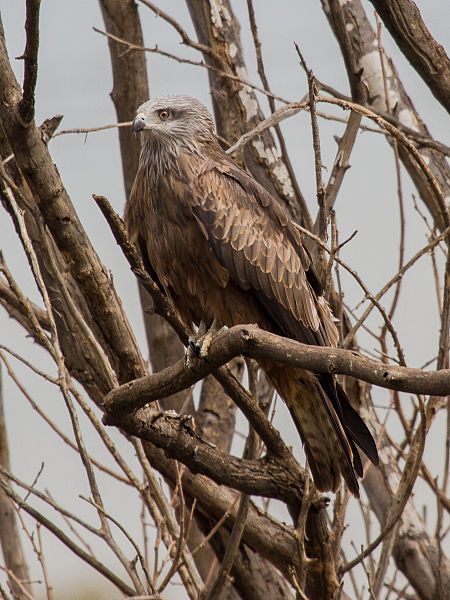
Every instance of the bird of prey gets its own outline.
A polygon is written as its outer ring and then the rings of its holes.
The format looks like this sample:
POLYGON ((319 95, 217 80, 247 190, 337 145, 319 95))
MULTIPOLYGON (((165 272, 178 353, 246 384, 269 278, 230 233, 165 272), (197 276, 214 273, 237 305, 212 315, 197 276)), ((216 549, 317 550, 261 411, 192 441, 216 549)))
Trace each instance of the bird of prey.
MULTIPOLYGON (((330 308, 322 295, 323 291, 299 232, 284 210, 260 184, 234 162, 222 149, 216 136, 213 118, 203 104, 187 95, 153 98, 139 107, 131 128, 141 134, 141 151, 138 170, 124 215, 130 239, 140 246, 148 271, 171 301, 187 326, 197 325, 202 333, 240 324, 256 323, 260 328, 310 345, 337 346, 338 333, 330 308)), ((377 449, 369 430, 349 402, 343 390, 332 375, 314 373, 260 359, 259 364, 289 408, 303 443, 316 487, 322 491, 337 490, 342 476, 352 494, 359 496, 357 475, 362 476, 363 470, 357 445, 374 464, 378 463, 377 449)))

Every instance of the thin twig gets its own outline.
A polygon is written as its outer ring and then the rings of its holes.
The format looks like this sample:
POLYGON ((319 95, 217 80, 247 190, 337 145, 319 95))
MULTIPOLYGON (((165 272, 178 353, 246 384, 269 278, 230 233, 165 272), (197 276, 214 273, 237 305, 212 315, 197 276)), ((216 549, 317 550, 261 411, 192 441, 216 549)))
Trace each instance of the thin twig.
POLYGON ((293 43, 300 60, 300 62, 307 76, 309 99, 309 110, 311 121, 311 125, 313 144, 316 182, 316 194, 319 210, 317 230, 314 231, 322 241, 326 240, 327 236, 328 217, 327 210, 325 203, 325 192, 322 177, 322 163, 320 143, 320 137, 316 112, 316 102, 317 90, 315 78, 313 71, 308 68, 304 58, 297 43, 293 43))
MULTIPOLYGON (((247 6, 250 24, 257 62, 257 71, 263 85, 264 91, 268 99, 269 106, 272 113, 276 110, 274 101, 275 97, 271 91, 265 70, 262 54, 261 44, 259 39, 258 32, 253 4, 253 0, 247 0, 247 6)), ((281 153, 281 157, 288 171, 290 179, 292 183, 295 195, 300 205, 305 204, 305 201, 300 189, 295 173, 291 163, 284 138, 280 127, 277 123, 274 128, 279 144, 281 153)), ((311 226, 309 214, 302 214, 306 221, 305 224, 309 229, 311 226)))
MULTIPOLYGON (((400 160, 398 148, 398 141, 394 137, 392 144, 394 154, 396 174, 397 190, 400 218, 400 235, 399 248, 398 271, 402 269, 404 262, 405 236, 405 221, 404 206, 401 175, 400 160)), ((377 41, 383 81, 386 108, 387 113, 391 113, 392 109, 389 96, 385 63, 384 50, 381 43, 381 21, 376 13, 377 29, 377 41)), ((394 295, 391 306, 388 313, 390 319, 392 320, 397 306, 400 295, 402 280, 401 278, 395 283, 394 295)), ((380 332, 380 343, 383 351, 386 352, 387 348, 385 343, 386 329, 385 324, 380 332)), ((400 405, 398 405, 398 411, 403 423, 405 420, 400 405)))
MULTIPOLYGON (((450 232, 450 227, 447 227, 442 234, 436 237, 425 246, 413 255, 413 257, 403 265, 402 269, 395 274, 373 298, 378 302, 395 283, 424 255, 437 246, 443 241, 450 232)), ((352 342, 357 331, 361 325, 367 318, 376 304, 370 304, 358 320, 348 332, 342 343, 342 347, 348 347, 352 342)))
MULTIPOLYGON (((335 262, 342 266, 354 278, 365 293, 365 298, 370 299, 371 303, 370 308, 376 307, 380 313, 392 337, 398 356, 400 364, 404 366, 406 365, 404 354, 397 333, 392 324, 383 306, 379 303, 379 299, 371 294, 364 282, 357 272, 344 262, 336 253, 334 257, 335 262)), ((308 237, 314 240, 329 254, 332 252, 319 237, 313 234, 304 228, 296 224, 293 225, 308 237)), ((344 348, 350 335, 348 335, 342 343, 344 348)))
POLYGON ((41 513, 27 503, 23 501, 21 497, 12 490, 11 486, 6 485, 3 479, 0 477, 0 485, 3 490, 17 506, 26 512, 50 531, 65 545, 80 558, 95 569, 126 595, 131 596, 134 594, 134 590, 114 573, 105 567, 103 563, 99 561, 72 541, 61 529, 56 526, 52 520, 48 519, 41 513))
MULTIPOLYGON (((413 157, 436 196, 437 201, 446 227, 450 226, 450 220, 449 213, 441 187, 423 158, 415 146, 404 133, 385 119, 373 111, 363 106, 353 102, 324 96, 315 96, 315 103, 324 103, 338 106, 345 110, 351 110, 374 121, 381 127, 387 131, 403 145, 413 157)), ((253 130, 242 135, 233 147, 226 151, 231 155, 256 136, 271 127, 285 119, 294 115, 301 110, 305 110, 309 106, 309 102, 296 102, 284 106, 279 109, 273 114, 259 123, 253 130)))
MULTIPOLYGON (((160 523, 164 523, 164 528, 161 533, 168 549, 171 541, 179 539, 180 533, 180 527, 173 512, 173 508, 169 504, 160 487, 155 477, 148 460, 145 454, 141 440, 133 437, 131 441, 136 451, 137 457, 144 471, 145 477, 150 490, 151 497, 154 501, 162 517, 160 523), (166 529, 169 534, 170 543, 165 534, 166 529)), ((193 591, 197 593, 202 589, 203 583, 194 561, 191 553, 187 545, 183 544, 182 549, 182 554, 183 560, 178 570, 184 569, 187 573, 192 584, 193 591)), ((186 579, 182 575, 183 582, 186 579)))
MULTIPOLYGON (((35 402, 31 395, 19 379, 5 355, 3 354, 3 350, 9 352, 18 359, 31 368, 31 365, 24 359, 4 346, 0 345, 0 358, 4 363, 9 375, 23 395, 33 408, 57 435, 70 447, 77 452, 78 450, 77 446, 42 409, 37 402, 35 402)), ((130 481, 103 464, 93 457, 91 457, 92 464, 97 468, 110 476, 123 483, 130 485, 130 481)), ((57 380, 48 376, 45 378, 52 383, 57 385, 57 380)), ((42 376, 48 374, 42 373, 37 369, 37 373, 42 376)))
POLYGON ((38 546, 38 556, 41 566, 45 583, 47 594, 47 600, 52 600, 53 596, 53 587, 50 582, 47 566, 44 553, 43 546, 41 528, 42 527, 40 523, 37 523, 36 528, 37 528, 38 546))
POLYGON ((94 27, 93 28, 94 31, 116 42, 125 46, 126 48, 122 55, 135 51, 144 52, 151 54, 157 54, 175 61, 181 64, 187 64, 193 66, 200 67, 211 71, 215 73, 219 76, 239 83, 244 86, 247 86, 265 95, 270 99, 279 101, 286 104, 290 101, 259 86, 248 80, 232 74, 222 69, 216 67, 203 61, 197 61, 185 58, 160 49, 156 44, 154 47, 146 47, 137 45, 122 38, 94 27))
MULTIPOLYGON (((59 386, 68 409, 75 438, 83 465, 85 468, 92 494, 97 505, 104 507, 90 459, 85 447, 77 415, 69 391, 71 381, 64 360, 59 341, 57 326, 54 318, 53 309, 41 272, 35 251, 28 234, 24 218, 9 189, 5 186, 4 190, 19 227, 19 234, 30 264, 35 281, 43 299, 49 320, 50 328, 50 339, 42 333, 46 348, 56 363, 58 371, 59 386)), ((102 526, 102 530, 105 540, 126 570, 138 593, 145 592, 133 566, 125 557, 112 536, 107 519, 99 509, 98 513, 102 526)), ((37 321, 35 325, 37 330, 41 329, 37 321)), ((29 309, 30 317, 32 311, 29 309)))
POLYGON ((425 405, 422 398, 418 396, 421 417, 419 425, 411 444, 411 448, 401 476, 397 491, 387 516, 386 523, 381 532, 374 541, 370 544, 354 559, 342 567, 341 574, 345 573, 352 569, 363 560, 367 556, 374 551, 392 530, 399 520, 408 501, 418 474, 422 459, 426 436, 427 428, 427 419, 425 405))
POLYGON ((130 122, 123 122, 119 123, 108 124, 102 126, 98 126, 87 128, 75 128, 67 129, 59 131, 52 136, 53 139, 59 136, 71 134, 87 134, 93 132, 97 132, 111 129, 115 128, 130 127, 132 123, 130 122))
POLYGON ((157 7, 154 3, 149 0, 137 0, 153 11, 156 16, 161 18, 169 24, 177 31, 181 38, 182 43, 194 49, 199 51, 215 60, 225 68, 224 62, 221 56, 219 55, 208 46, 197 42, 190 37, 177 20, 157 7))
POLYGON ((302 110, 306 110, 309 106, 309 101, 304 101, 302 102, 295 102, 287 104, 279 108, 271 115, 259 123, 256 127, 242 135, 233 146, 229 148, 226 152, 228 155, 232 155, 242 148, 246 144, 255 137, 261 134, 262 132, 288 118, 295 115, 302 110))
POLYGON ((374 111, 356 103, 328 97, 318 96, 316 102, 332 104, 339 106, 344 109, 354 111, 372 120, 387 131, 401 143, 412 156, 428 182, 435 195, 446 227, 450 226, 450 221, 449 210, 446 204, 443 192, 439 183, 418 150, 405 134, 382 117, 374 112, 374 111))
MULTIPOLYGON (((34 600, 36 599, 31 593, 31 592, 27 590, 26 585, 28 586, 32 583, 41 583, 40 581, 34 582, 29 580, 22 582, 15 574, 12 570, 4 567, 0 564, 0 570, 4 571, 7 574, 8 578, 12 580, 19 590, 23 595, 23 599, 34 600)), ((15 593, 14 600, 16 600, 18 597, 15 593)))
POLYGON ((96 504, 92 499, 87 498, 80 494, 79 497, 83 500, 96 508, 97 510, 102 512, 104 516, 116 526, 130 543, 134 549, 138 558, 145 575, 148 582, 149 580, 149 576, 144 559, 139 547, 135 541, 122 524, 109 513, 105 511, 104 507, 96 504))

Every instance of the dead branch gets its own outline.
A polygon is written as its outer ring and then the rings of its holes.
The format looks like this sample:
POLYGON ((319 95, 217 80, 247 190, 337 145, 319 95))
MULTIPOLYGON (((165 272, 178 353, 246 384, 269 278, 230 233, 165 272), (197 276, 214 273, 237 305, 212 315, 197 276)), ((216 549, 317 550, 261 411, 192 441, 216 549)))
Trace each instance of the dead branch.
POLYGON ((234 327, 217 335, 212 342, 208 356, 208 362, 199 360, 192 368, 187 368, 184 358, 163 371, 128 383, 110 392, 105 398, 104 405, 108 420, 116 420, 119 416, 140 408, 149 402, 171 394, 192 385, 236 356, 242 354, 256 359, 262 357, 318 373, 322 372, 347 375, 389 389, 395 389, 411 393, 447 396, 450 392, 449 370, 445 370, 429 372, 418 369, 396 366, 389 366, 357 354, 356 352, 342 349, 310 346, 274 335, 255 326, 248 325, 234 327))
POLYGON ((394 0, 387 3, 377 0, 370 0, 394 39, 408 60, 425 82, 435 97, 446 109, 450 114, 450 61, 443 47, 435 40, 426 26, 416 5, 412 0, 394 0))
MULTIPOLYGON (((344 134, 338 141, 338 149, 328 183, 324 193, 325 210, 329 212, 333 207, 345 175, 349 167, 349 160, 361 122, 362 116, 352 112, 348 120, 344 134)), ((335 0, 330 0, 329 4, 331 17, 344 61, 350 86, 352 101, 365 106, 367 93, 362 81, 354 54, 351 45, 348 32, 346 28, 340 3, 335 0)), ((319 214, 316 220, 314 228, 315 233, 319 230, 319 214)), ((333 91, 327 90, 321 83, 321 88, 329 94, 333 91)))
POLYGON ((80 288, 91 311, 104 333, 106 345, 105 351, 109 357, 118 356, 111 348, 116 348, 121 357, 114 365, 119 373, 133 372, 137 375, 143 375, 143 363, 124 313, 108 275, 98 258, 80 223, 54 164, 42 139, 38 128, 32 123, 27 127, 23 126, 18 117, 18 107, 21 97, 20 90, 9 63, 3 34, 0 38, 0 114, 3 126, 20 168, 27 176, 28 184, 40 200, 39 208, 50 231, 59 249, 65 257, 72 257, 68 262, 68 268, 80 288), (41 165, 39 169, 33 167, 37 164, 41 165))
POLYGON ((183 28, 178 21, 157 7, 154 3, 149 0, 138 0, 143 4, 153 11, 155 15, 161 18, 172 26, 178 33, 182 39, 182 43, 188 46, 200 51, 204 54, 222 63, 222 59, 220 55, 213 50, 212 47, 196 42, 191 38, 183 28))
POLYGON ((116 128, 123 128, 131 126, 131 121, 126 122, 116 123, 111 124, 93 127, 83 128, 77 128, 67 129, 59 131, 51 136, 54 138, 64 135, 71 134, 87 134, 89 133, 103 131, 116 128))
MULTIPOLYGON (((279 98, 272 94, 266 74, 262 54, 261 44, 259 39, 255 13, 252 0, 247 0, 247 6, 253 40, 256 56, 258 74, 264 87, 264 93, 267 95, 270 109, 273 114, 275 111, 275 104, 274 100, 279 98)), ((286 166, 293 185, 296 197, 302 199, 303 197, 293 168, 289 156, 283 134, 279 125, 275 125, 275 130, 279 144, 281 153, 281 157, 286 166)))
POLYGON ((128 596, 133 596, 134 590, 123 581, 114 573, 104 566, 104 564, 92 556, 78 545, 49 519, 21 498, 2 477, 0 480, 0 486, 5 494, 21 509, 31 516, 57 537, 60 541, 85 562, 96 570, 103 576, 110 581, 120 590, 128 596))
POLYGON ((108 32, 104 32, 96 27, 92 27, 95 32, 105 36, 114 41, 127 47, 120 57, 124 56, 129 52, 143 52, 151 54, 158 54, 182 64, 186 64, 211 70, 215 72, 222 77, 225 77, 231 80, 247 86, 266 95, 270 99, 279 101, 286 104, 288 100, 269 91, 257 85, 250 81, 224 71, 202 61, 197 61, 185 58, 179 56, 163 50, 157 46, 151 47, 142 46, 112 34, 108 32))
MULTIPOLYGON (((341 7, 349 37, 362 79, 368 90, 368 102, 372 109, 380 114, 393 124, 397 126, 392 119, 396 119, 402 126, 398 126, 405 134, 409 135, 405 128, 414 129, 421 135, 430 136, 429 131, 415 108, 410 97, 404 88, 392 60, 384 53, 386 60, 385 64, 388 93, 395 108, 395 117, 381 114, 385 111, 383 79, 380 75, 379 62, 373 60, 376 42, 376 34, 369 21, 360 0, 343 3, 341 7)), ((413 181, 423 201, 433 217, 436 227, 442 231, 446 226, 442 218, 442 211, 421 170, 409 152, 400 143, 399 154, 402 162, 413 181)), ((418 147, 434 176, 447 196, 450 177, 450 169, 445 158, 430 147, 421 146, 418 140, 418 147)), ((325 14, 329 18, 329 5, 327 0, 322 0, 322 4, 325 14)), ((330 21, 334 31, 334 24, 330 21)))
POLYGON ((34 118, 35 95, 35 89, 37 81, 38 61, 39 35, 39 22, 40 0, 27 0, 26 5, 26 21, 25 25, 26 33, 26 46, 23 58, 25 66, 24 73, 23 96, 18 107, 18 111, 21 118, 26 125, 34 118))
POLYGON ((320 138, 316 112, 316 102, 317 90, 315 78, 313 71, 308 68, 304 58, 296 42, 295 47, 300 60, 301 65, 306 74, 308 83, 309 110, 311 121, 311 126, 313 143, 316 186, 316 195, 318 206, 318 215, 317 220, 318 226, 315 232, 322 241, 326 240, 328 223, 328 215, 325 200, 325 192, 322 179, 322 170, 323 166, 322 162, 320 144, 320 138))
POLYGON ((413 440, 411 444, 411 448, 398 486, 397 492, 394 498, 386 519, 386 523, 383 529, 376 539, 353 560, 342 568, 342 572, 344 573, 352 569, 355 565, 364 560, 367 555, 373 552, 377 547, 387 536, 398 522, 402 515, 411 494, 419 471, 424 449, 427 429, 427 420, 424 401, 419 397, 421 419, 413 440))
MULTIPOLYGON (((14 577, 9 576, 9 584, 12 593, 17 600, 23 600, 27 597, 26 592, 30 593, 31 589, 28 568, 25 558, 22 543, 17 525, 16 514, 12 503, 5 493, 1 490, 0 495, 0 543, 5 566, 6 566, 8 573, 12 573, 14 577), (25 589, 23 591, 16 581, 20 582, 25 589)), ((2 469, 9 469, 9 451, 4 409, 2 370, 0 362, 0 465, 2 469)))
MULTIPOLYGON (((449 233, 450 229, 448 227, 441 235, 433 239, 405 263, 398 273, 397 272, 373 298, 378 302, 381 298, 396 282, 400 280, 407 271, 424 255, 435 247, 441 242, 445 240, 449 233)), ((366 319, 376 304, 370 304, 358 320, 349 330, 342 344, 345 347, 351 343, 357 330, 366 319)))

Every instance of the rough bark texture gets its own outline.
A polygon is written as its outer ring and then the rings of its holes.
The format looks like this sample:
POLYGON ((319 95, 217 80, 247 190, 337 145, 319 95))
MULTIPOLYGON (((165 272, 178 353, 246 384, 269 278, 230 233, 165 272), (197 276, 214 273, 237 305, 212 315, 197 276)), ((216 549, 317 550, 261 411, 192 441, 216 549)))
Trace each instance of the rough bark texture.
POLYGON ((174 393, 197 382, 236 356, 243 355, 257 359, 267 358, 282 365, 287 365, 318 373, 343 374, 390 389, 419 394, 428 394, 446 396, 450 393, 450 369, 426 372, 420 369, 385 364, 358 354, 355 349, 332 348, 306 345, 288 338, 284 338, 260 329, 255 325, 237 325, 224 332, 218 333, 211 342, 208 352, 208 362, 199 360, 191 369, 185 369, 185 361, 181 360, 162 371, 133 381, 116 388, 105 398, 104 409, 113 419, 142 407, 147 403, 174 393))
MULTIPOLYGON (((74 329, 71 325, 73 317, 64 299, 64 289, 68 291, 90 328, 99 339, 103 338, 102 330, 93 319, 79 287, 69 272, 63 256, 44 227, 32 193, 16 162, 10 161, 8 171, 18 190, 17 204, 24 212, 24 219, 37 255, 43 279, 48 287, 50 300, 54 309, 61 347, 65 355, 66 364, 71 371, 77 374, 77 378, 92 398, 99 403, 109 388, 105 375, 90 344, 83 332, 74 329), (86 360, 92 366, 86 370, 86 360)), ((4 129, 0 126, 0 153, 2 157, 10 155, 12 150, 4 129)), ((34 310, 43 329, 48 329, 48 318, 43 310, 35 306, 34 310)), ((8 297, 9 305, 16 315, 21 315, 22 309, 13 295, 8 297)), ((27 319, 22 315, 21 321, 26 327, 27 319)), ((2 198, 3 206, 7 206, 2 198)))
POLYGON ((18 114, 18 106, 21 99, 21 92, 11 69, 3 37, 0 41, 0 117, 7 137, 15 156, 16 161, 33 195, 34 202, 39 202, 39 210, 61 255, 67 259, 66 269, 74 279, 83 295, 93 319, 97 322, 102 346, 121 380, 125 381, 132 376, 143 375, 142 360, 129 325, 110 278, 84 231, 45 144, 41 137, 39 128, 32 122, 29 126, 24 126, 18 114), (101 310, 106 305, 110 307, 108 311, 101 310), (117 354, 113 348, 117 348, 117 354))
POLYGON ((426 26, 416 5, 412 0, 391 0, 387 2, 380 0, 370 0, 397 44, 411 64, 423 79, 435 97, 446 109, 450 114, 450 61, 444 49, 433 37, 426 26))

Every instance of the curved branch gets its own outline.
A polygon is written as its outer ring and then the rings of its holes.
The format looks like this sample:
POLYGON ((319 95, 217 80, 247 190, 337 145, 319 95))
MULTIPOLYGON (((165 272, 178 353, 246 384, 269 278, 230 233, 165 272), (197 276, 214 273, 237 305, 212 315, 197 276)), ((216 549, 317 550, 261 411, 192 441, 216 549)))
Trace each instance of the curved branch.
POLYGON ((289 506, 299 508, 301 502, 303 486, 303 478, 282 459, 269 456, 258 460, 241 459, 218 450, 215 445, 203 439, 193 430, 191 418, 189 415, 180 415, 172 411, 155 413, 144 409, 132 415, 121 416, 114 420, 114 425, 118 425, 129 434, 149 442, 164 450, 166 456, 178 460, 188 467, 192 473, 201 473, 219 484, 224 485, 248 494, 279 499, 289 506))
POLYGON ((234 356, 242 354, 256 359, 264 357, 277 362, 319 373, 344 374, 386 388, 410 393, 443 396, 450 394, 450 369, 428 372, 420 369, 395 366, 389 366, 351 351, 338 348, 311 346, 278 336, 260 329, 254 325, 240 325, 218 334, 212 341, 208 355, 208 361, 196 360, 192 367, 187 367, 185 359, 157 373, 130 382, 115 389, 105 397, 103 407, 106 412, 108 423, 127 413, 142 407, 149 402, 165 397, 192 385, 231 360, 234 356))
MULTIPOLYGON (((340 107, 345 110, 349 110, 372 120, 385 130, 393 137, 397 139, 414 160, 417 166, 428 183, 435 196, 436 201, 441 212, 441 216, 446 228, 450 223, 449 211, 445 202, 444 194, 439 183, 416 147, 408 138, 405 134, 377 113, 359 104, 347 100, 343 100, 326 96, 316 96, 316 103, 323 103, 332 104, 340 107)), ((284 105, 269 117, 259 122, 255 128, 243 134, 240 138, 232 147, 227 150, 227 154, 233 154, 244 145, 267 129, 273 126, 283 120, 294 115, 301 110, 309 108, 309 101, 304 102, 297 102, 284 105)))
POLYGON ((156 16, 161 18, 173 27, 177 31, 181 38, 183 44, 201 52, 206 55, 216 60, 220 63, 222 63, 222 57, 217 53, 208 45, 199 43, 192 39, 185 30, 181 26, 178 21, 156 6, 149 0, 138 0, 143 4, 153 11, 156 16))

